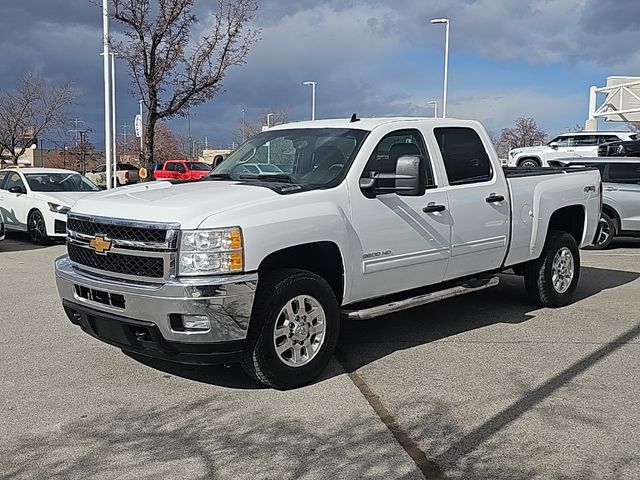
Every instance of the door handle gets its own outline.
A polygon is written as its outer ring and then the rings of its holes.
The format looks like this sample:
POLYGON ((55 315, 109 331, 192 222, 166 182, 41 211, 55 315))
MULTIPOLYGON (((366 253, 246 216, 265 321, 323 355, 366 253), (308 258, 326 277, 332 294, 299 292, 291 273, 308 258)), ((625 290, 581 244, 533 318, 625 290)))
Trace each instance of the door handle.
POLYGON ((606 191, 618 191, 618 188, 614 187, 604 187, 603 190, 606 191))
POLYGON ((486 202, 489 203, 493 203, 500 202, 504 201, 504 196, 501 195, 491 194, 486 198, 486 202))
POLYGON ((428 213, 432 213, 444 211, 446 209, 445 205, 443 205, 432 203, 423 208, 423 212, 428 213))

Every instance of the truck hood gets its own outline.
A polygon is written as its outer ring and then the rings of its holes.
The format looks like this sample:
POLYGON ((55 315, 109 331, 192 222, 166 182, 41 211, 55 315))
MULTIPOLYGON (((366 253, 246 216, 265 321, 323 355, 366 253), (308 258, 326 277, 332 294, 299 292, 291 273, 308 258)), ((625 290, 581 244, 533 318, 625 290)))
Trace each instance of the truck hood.
POLYGON ((86 197, 77 202, 70 212, 88 215, 122 219, 178 223, 185 229, 197 228, 206 218, 230 209, 250 206, 254 204, 259 205, 279 197, 274 191, 261 186, 247 185, 229 181, 200 181, 191 183, 173 184, 167 181, 156 181, 114 189, 86 197))

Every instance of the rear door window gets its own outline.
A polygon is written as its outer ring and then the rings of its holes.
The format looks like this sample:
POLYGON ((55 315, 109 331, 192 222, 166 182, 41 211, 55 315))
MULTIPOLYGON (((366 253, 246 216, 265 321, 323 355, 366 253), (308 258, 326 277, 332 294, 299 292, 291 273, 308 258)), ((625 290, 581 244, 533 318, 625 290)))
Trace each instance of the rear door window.
POLYGON ((486 150, 478 134, 474 129, 463 127, 434 128, 434 133, 442 155, 448 179, 450 185, 457 185, 490 181, 493 177, 492 166, 486 150))

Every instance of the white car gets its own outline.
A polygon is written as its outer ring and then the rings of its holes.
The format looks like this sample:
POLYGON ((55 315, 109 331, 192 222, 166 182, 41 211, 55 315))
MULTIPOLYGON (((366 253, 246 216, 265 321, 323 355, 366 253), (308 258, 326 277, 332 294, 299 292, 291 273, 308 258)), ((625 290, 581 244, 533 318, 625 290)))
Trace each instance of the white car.
POLYGON ((557 136, 545 145, 512 149, 509 153, 507 165, 526 168, 547 167, 550 160, 597 156, 598 146, 602 143, 634 139, 636 134, 629 132, 586 132, 568 133, 557 136))
POLYGON ((7 230, 27 231, 34 244, 46 244, 53 238, 66 236, 66 214, 79 198, 91 192, 101 191, 94 183, 75 171, 59 169, 30 168, 26 169, 8 169, 0 170, 0 212, 4 217, 7 230))

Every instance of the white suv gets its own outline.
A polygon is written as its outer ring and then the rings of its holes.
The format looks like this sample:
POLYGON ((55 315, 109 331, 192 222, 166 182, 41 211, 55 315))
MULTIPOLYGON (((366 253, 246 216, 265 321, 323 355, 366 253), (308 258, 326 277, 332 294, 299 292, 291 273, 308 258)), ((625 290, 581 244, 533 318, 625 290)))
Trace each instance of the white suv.
POLYGON ((579 132, 577 133, 568 133, 557 136, 545 145, 512 149, 509 153, 507 165, 528 168, 544 166, 548 166, 548 161, 562 158, 564 159, 578 157, 593 157, 597 156, 598 145, 609 142, 634 139, 637 134, 630 132, 579 132))

